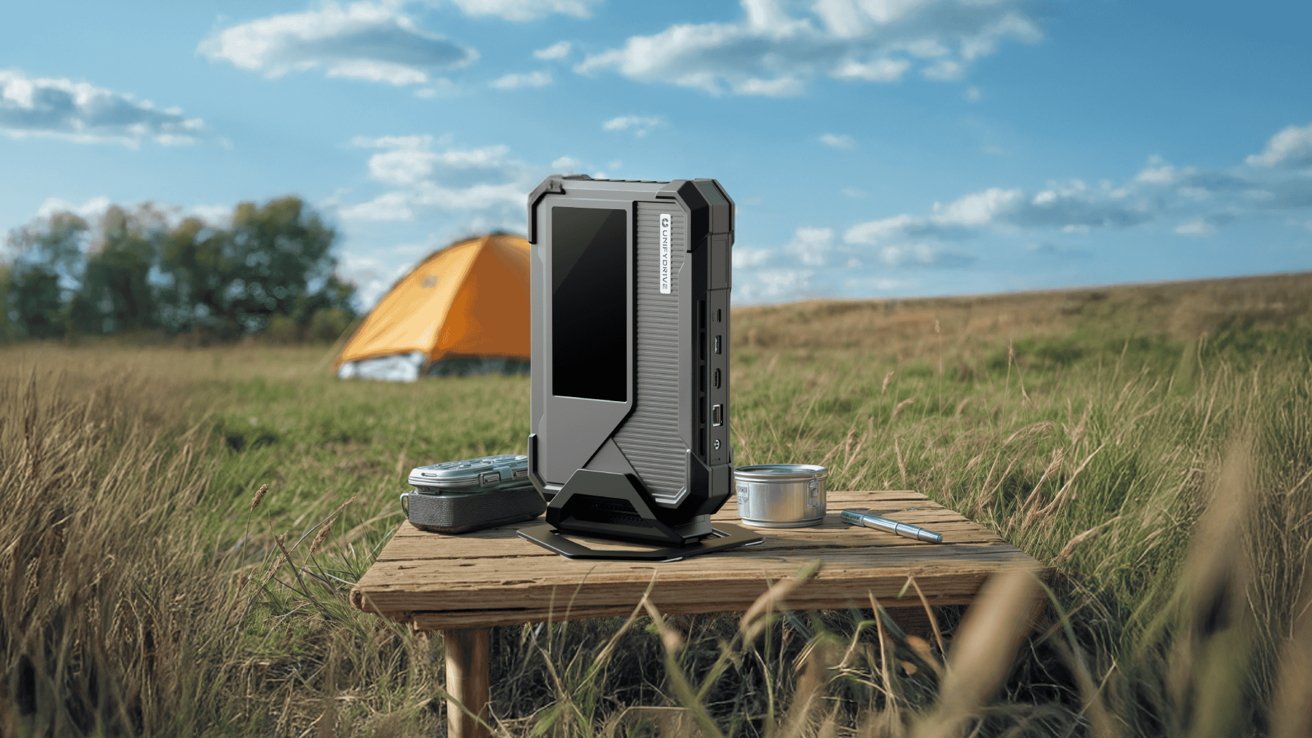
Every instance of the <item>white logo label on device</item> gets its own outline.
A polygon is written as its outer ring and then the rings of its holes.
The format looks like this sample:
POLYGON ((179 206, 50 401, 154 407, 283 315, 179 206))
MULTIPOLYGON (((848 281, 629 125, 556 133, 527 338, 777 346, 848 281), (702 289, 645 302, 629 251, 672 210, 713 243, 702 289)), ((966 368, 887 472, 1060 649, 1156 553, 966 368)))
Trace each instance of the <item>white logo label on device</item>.
POLYGON ((670 214, 660 214, 659 219, 659 288, 661 294, 671 294, 671 262, 672 220, 670 214))

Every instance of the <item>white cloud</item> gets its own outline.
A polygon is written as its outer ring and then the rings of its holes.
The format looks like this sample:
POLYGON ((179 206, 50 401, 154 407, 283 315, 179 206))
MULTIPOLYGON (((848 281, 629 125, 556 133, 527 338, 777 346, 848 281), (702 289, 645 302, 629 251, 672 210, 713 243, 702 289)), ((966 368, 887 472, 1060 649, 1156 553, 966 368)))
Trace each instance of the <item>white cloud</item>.
POLYGON ((526 73, 513 73, 504 75, 492 82, 492 87, 501 90, 512 90, 524 88, 541 88, 551 85, 553 81, 552 75, 544 71, 534 71, 526 73))
POLYGON ((642 138, 654 129, 666 125, 662 117, 646 115, 625 115, 609 119, 602 124, 602 130, 613 132, 631 132, 635 137, 642 138))
POLYGON ((566 58, 570 53, 572 49, 572 44, 568 41, 561 41, 547 47, 534 51, 533 56, 538 59, 543 60, 560 60, 566 58))
POLYGON ((1178 235, 1196 237, 1207 237, 1215 234, 1216 230, 1214 225, 1202 219, 1195 219, 1180 224, 1173 230, 1178 235))
POLYGON ((785 248, 799 259, 802 264, 809 266, 823 266, 827 264, 834 246, 834 232, 831 228, 808 227, 801 227, 796 229, 792 240, 785 248))
POLYGON ((586 56, 575 68, 582 73, 616 72, 637 81, 680 85, 713 94, 791 95, 800 93, 809 81, 821 75, 857 82, 889 83, 918 68, 922 75, 939 80, 962 77, 974 62, 994 53, 1001 44, 1011 41, 1031 43, 1043 37, 1037 23, 1028 14, 1029 0, 991 0, 987 2, 957 2, 953 0, 818 0, 802 11, 798 4, 776 0, 742 0, 743 16, 734 22, 678 23, 654 34, 629 37, 622 46, 586 56))
POLYGON ((468 64, 478 56, 475 51, 422 28, 393 2, 360 2, 344 5, 330 2, 314 10, 272 16, 227 27, 203 40, 197 52, 213 61, 225 61, 245 70, 259 72, 271 78, 294 72, 320 70, 329 77, 349 78, 401 86, 424 85, 436 79, 433 74, 468 64))
MULTIPOLYGON (((353 137, 349 145, 358 148, 368 148, 391 149, 403 148, 418 149, 431 147, 435 143, 435 139, 430 135, 384 136, 377 137, 357 136, 353 137)), ((437 142, 446 143, 448 139, 444 138, 437 142)))
POLYGON ((431 175, 437 156, 434 152, 415 149, 394 149, 371 155, 369 162, 370 177, 381 182, 404 186, 424 180, 431 175))
POLYGON ((77 202, 58 197, 48 197, 38 206, 34 218, 45 219, 60 213, 71 213, 95 225, 104 217, 109 209, 116 206, 130 212, 144 211, 157 216, 167 223, 176 224, 187 218, 194 217, 211 224, 223 226, 229 223, 234 209, 234 205, 208 204, 181 205, 172 203, 146 202, 135 204, 114 202, 106 196, 93 196, 81 202, 77 202))
POLYGON ((765 78, 749 77, 736 84, 734 89, 738 94, 768 97, 788 97, 800 94, 804 89, 804 85, 801 80, 794 76, 784 75, 773 78, 765 78))
POLYGON ((891 238, 899 238, 910 234, 924 223, 923 219, 907 214, 902 214, 859 223, 849 228, 844 235, 844 239, 847 243, 875 245, 891 238))
POLYGON ((365 200, 351 203, 333 202, 338 214, 344 221, 367 222, 415 221, 425 216, 440 213, 448 224, 453 213, 471 230, 476 222, 482 231, 489 227, 522 227, 524 197, 547 171, 544 167, 534 167, 515 159, 506 145, 456 146, 448 137, 412 136, 357 137, 350 142, 356 147, 374 150, 367 162, 369 178, 386 189, 365 200))
POLYGON ((430 136, 411 136, 407 137, 385 137, 373 141, 371 146, 382 150, 370 156, 368 163, 370 177, 380 183, 405 187, 415 185, 433 178, 436 171, 449 175, 456 172, 483 171, 498 172, 507 165, 509 149, 504 145, 466 148, 450 147, 434 149, 435 142, 430 136))
POLYGON ((1060 186, 1050 187, 1032 194, 1016 188, 991 188, 966 195, 952 201, 934 203, 927 215, 900 214, 860 223, 849 228, 843 238, 850 244, 879 245, 896 242, 963 238, 994 228, 1030 229, 1047 228, 1067 230, 1109 227, 1128 227, 1151 219, 1150 206, 1143 201, 1119 196, 1109 187, 1090 188, 1082 182, 1076 181, 1060 186))
MULTIPOLYGON (((967 263, 972 257, 966 252, 945 247, 949 243, 989 235, 1013 238, 1018 234, 1084 236, 1100 230, 1123 229, 1160 221, 1177 221, 1172 231, 1179 236, 1208 237, 1235 220, 1312 213, 1312 179, 1286 170, 1302 166, 1305 156, 1312 163, 1312 133, 1312 127, 1290 126, 1271 138, 1262 152, 1245 158, 1245 164, 1226 169, 1209 169, 1193 166, 1176 166, 1155 155, 1134 175, 1122 184, 1106 181, 1091 185, 1080 180, 1052 183, 1038 190, 992 187, 945 202, 936 202, 924 213, 900 213, 860 222, 848 227, 830 256, 842 256, 858 248, 873 249, 887 266, 947 266, 967 263)), ((1032 252, 1056 255, 1080 255, 1084 251, 1046 243, 1032 252)))
POLYGON ((152 102, 85 83, 63 78, 46 78, 30 77, 19 71, 0 69, 0 134, 15 138, 35 136, 57 138, 85 143, 110 142, 134 146, 148 140, 164 145, 194 143, 203 132, 204 124, 199 118, 189 117, 177 108, 159 108, 152 102))
POLYGON ((111 201, 106 196, 94 196, 81 203, 74 203, 61 198, 53 197, 45 199, 39 207, 36 214, 38 218, 47 218, 59 212, 67 212, 75 214, 85 219, 92 219, 100 216, 111 206, 111 201))
POLYGON ((940 81, 951 81, 961 79, 965 72, 965 66, 962 62, 952 59, 943 59, 925 68, 922 73, 925 78, 940 81))
POLYGON ((886 266, 893 267, 909 266, 932 267, 957 267, 967 265, 975 260, 973 256, 965 253, 947 250, 940 246, 926 243, 889 244, 878 251, 878 257, 886 266))
POLYGON ((911 66, 911 62, 906 59, 879 58, 864 62, 853 59, 844 60, 833 70, 832 75, 837 78, 847 80, 873 82, 892 82, 900 79, 911 66))
POLYGON ((1304 130, 1296 125, 1272 137, 1263 151, 1226 168, 1174 165, 1155 155, 1137 172, 1132 170, 1123 181, 1086 182, 1079 179, 1049 182, 1036 188, 990 187, 931 204, 921 211, 888 214, 850 225, 845 229, 810 226, 797 229, 788 240, 766 248, 734 248, 735 300, 744 303, 800 299, 822 294, 829 296, 857 295, 922 288, 930 284, 961 284, 959 277, 929 279, 928 271, 979 268, 1001 273, 1006 263, 986 263, 984 246, 1022 247, 1028 258, 1046 260, 1049 270, 1059 259, 1071 273, 1077 273, 1078 261, 1091 257, 1094 234, 1149 227, 1183 237, 1204 238, 1218 234, 1230 224, 1243 220, 1283 224, 1291 228, 1312 230, 1312 177, 1298 167, 1300 136, 1284 132, 1304 130))
POLYGON ((981 101, 983 97, 982 91, 977 86, 969 86, 963 94, 963 98, 967 101, 972 103, 981 101))
POLYGON ((403 244, 385 250, 385 258, 357 253, 349 249, 343 251, 338 264, 338 273, 356 285, 358 301, 367 309, 372 307, 391 287, 402 276, 411 268, 418 254, 414 253, 410 244, 403 244))
POLYGON ((510 206, 518 210, 524 206, 527 190, 522 181, 492 183, 481 182, 465 186, 451 186, 435 183, 423 183, 418 189, 413 200, 418 205, 439 210, 462 212, 483 210, 497 206, 510 206))
POLYGON ((229 223, 234 210, 233 205, 211 204, 200 204, 183 208, 182 217, 195 217, 208 223, 219 225, 225 225, 229 223))
POLYGON ((1246 157, 1247 164, 1257 167, 1288 167, 1292 168, 1312 166, 1312 124, 1305 126, 1290 126, 1280 131, 1270 138, 1263 152, 1246 157))
MULTIPOLYGON (((976 227, 988 224, 1000 213, 1015 207, 1023 198, 1023 193, 1015 189, 994 188, 970 194, 945 204, 935 203, 933 220, 939 224, 946 226, 976 227)), ((1035 202, 1051 203, 1057 196, 1057 192, 1049 190, 1042 192, 1035 196, 1035 202)))
POLYGON ((404 192, 387 192, 367 201, 341 207, 337 210, 339 215, 343 220, 366 221, 408 221, 414 219, 414 212, 410 206, 410 199, 404 192))
POLYGON ((1138 182, 1152 184, 1170 184, 1176 181, 1178 172, 1175 167, 1171 165, 1158 155, 1150 156, 1147 166, 1138 173, 1134 179, 1138 182))
POLYGON ((581 161, 575 158, 567 156, 561 156, 551 162, 551 169, 556 172, 565 173, 572 173, 577 172, 581 169, 583 165, 581 161))
POLYGON ((734 270, 749 269, 761 266, 771 260, 773 252, 766 249, 736 246, 731 249, 732 265, 734 270))
POLYGON ((817 140, 822 144, 829 147, 837 149, 851 149, 855 147, 855 141, 850 135, 831 133, 826 132, 820 135, 817 140))
POLYGON ((451 0, 465 15, 476 16, 494 16, 505 20, 520 21, 534 20, 553 14, 560 14, 583 18, 588 17, 601 0, 451 0))
POLYGON ((809 270, 793 268, 768 268, 752 270, 742 275, 735 275, 734 288, 734 301, 743 303, 770 302, 799 299, 812 296, 812 281, 815 273, 809 270))

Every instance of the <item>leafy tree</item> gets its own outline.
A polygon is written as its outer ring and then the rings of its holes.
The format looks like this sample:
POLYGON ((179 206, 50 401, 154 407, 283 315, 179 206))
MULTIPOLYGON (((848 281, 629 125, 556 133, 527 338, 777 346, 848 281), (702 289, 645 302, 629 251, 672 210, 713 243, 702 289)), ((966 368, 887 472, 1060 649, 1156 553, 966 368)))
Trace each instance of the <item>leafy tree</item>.
POLYGON ((318 310, 337 308, 353 313, 354 287, 335 275, 336 262, 331 252, 337 235, 314 210, 296 196, 275 199, 264 204, 242 203, 236 207, 229 226, 223 229, 194 218, 184 220, 163 237, 159 267, 165 283, 162 293, 164 327, 174 332, 197 331, 227 338, 265 330, 275 315, 294 321, 295 331, 284 320, 277 330, 282 337, 303 331, 318 310))
POLYGON ((50 338, 65 334, 69 328, 68 300, 66 296, 80 284, 84 262, 84 246, 88 225, 84 219, 72 213, 60 212, 11 232, 8 238, 8 246, 13 256, 9 271, 8 299, 10 316, 22 336, 32 338, 50 338))
POLYGON ((101 219, 98 239, 88 255, 81 285, 74 299, 72 313, 74 327, 80 332, 94 334, 108 334, 152 328, 159 325, 158 296, 159 288, 151 280, 158 250, 167 226, 163 215, 148 205, 132 213, 118 206, 111 206, 101 219))
POLYGON ((333 274, 335 263, 330 252, 337 234, 298 197, 283 197, 259 206, 252 203, 241 203, 234 211, 231 228, 230 263, 235 269, 227 290, 227 314, 246 333, 256 332, 265 327, 272 315, 279 314, 296 316, 297 308, 307 301, 316 287, 325 285, 333 274))
POLYGON ((334 273, 329 275, 326 280, 313 291, 304 296, 293 309, 293 316, 301 326, 309 326, 315 317, 322 313, 334 312, 348 316, 348 323, 355 319, 356 313, 354 306, 356 291, 355 285, 343 280, 334 273))
POLYGON ((159 258, 159 268, 164 282, 160 294, 160 323, 171 333, 200 332, 223 336, 225 305, 223 297, 228 279, 225 252, 229 233, 196 217, 188 217, 164 235, 159 258))
POLYGON ((10 254, 0 290, 0 339, 9 325, 19 337, 52 337, 70 333, 107 334, 155 329, 227 339, 275 329, 282 340, 297 340, 309 334, 321 335, 354 319, 354 286, 337 276, 333 248, 337 235, 318 213, 298 197, 288 196, 261 203, 238 204, 228 223, 213 223, 191 216, 176 222, 149 204, 132 209, 113 206, 99 219, 92 238, 89 223, 72 213, 58 213, 11 232, 8 241, 10 254))
POLYGON ((9 298, 10 288, 10 266, 6 263, 0 261, 0 342, 12 340, 17 337, 17 331, 10 314, 10 302, 9 298))
POLYGON ((335 341, 342 337, 354 323, 357 317, 354 309, 335 307, 316 310, 314 313, 306 330, 305 337, 310 340, 328 342, 335 341))

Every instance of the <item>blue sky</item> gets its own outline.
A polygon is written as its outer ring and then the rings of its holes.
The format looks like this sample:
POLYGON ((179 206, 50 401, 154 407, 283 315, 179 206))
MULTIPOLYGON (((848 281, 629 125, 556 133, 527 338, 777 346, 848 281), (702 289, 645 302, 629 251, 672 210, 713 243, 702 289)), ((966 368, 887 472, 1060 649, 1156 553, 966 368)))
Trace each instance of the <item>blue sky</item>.
POLYGON ((443 0, 348 3, 291 2, 77 3, 51 1, 0 10, 0 229, 7 230, 60 207, 93 214, 108 202, 154 202, 216 218, 238 201, 298 193, 319 207, 340 228, 342 272, 358 283, 366 306, 397 276, 434 247, 471 232, 499 226, 522 231, 524 195, 547 173, 564 170, 635 179, 718 177, 739 204, 734 299, 738 304, 820 297, 871 297, 971 293, 1312 269, 1312 4, 1292 2, 1245 6, 1217 2, 849 0, 638 3, 618 0, 443 0))

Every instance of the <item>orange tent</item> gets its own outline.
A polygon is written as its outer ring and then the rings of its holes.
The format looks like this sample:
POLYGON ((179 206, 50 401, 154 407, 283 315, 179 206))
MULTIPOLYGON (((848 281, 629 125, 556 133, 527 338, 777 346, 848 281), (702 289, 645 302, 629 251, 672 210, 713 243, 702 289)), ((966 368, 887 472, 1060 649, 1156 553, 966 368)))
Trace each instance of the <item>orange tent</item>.
POLYGON ((524 238, 502 232, 459 241, 432 254, 396 283, 366 317, 344 347, 335 362, 338 376, 412 380, 424 373, 460 373, 527 368, 530 352, 530 277, 529 244, 524 238), (455 369, 442 372, 444 365, 455 369))

